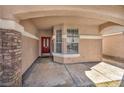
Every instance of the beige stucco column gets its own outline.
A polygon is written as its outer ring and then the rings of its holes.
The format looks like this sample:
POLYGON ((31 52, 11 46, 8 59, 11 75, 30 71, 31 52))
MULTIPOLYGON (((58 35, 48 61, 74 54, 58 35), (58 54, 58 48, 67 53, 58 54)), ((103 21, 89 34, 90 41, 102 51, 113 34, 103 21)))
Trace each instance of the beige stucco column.
POLYGON ((56 27, 54 27, 53 30, 53 36, 52 36, 54 48, 53 46, 53 52, 57 53, 56 52, 56 27))
POLYGON ((63 25, 62 34, 62 43, 63 41, 62 48, 63 54, 66 54, 67 52, 67 32, 65 26, 66 25, 63 25))
POLYGON ((60 25, 58 25, 54 26, 53 33, 53 37, 54 47, 54 51, 56 54, 56 32, 57 30, 61 30, 62 32, 62 54, 66 53, 66 47, 65 49, 66 44, 66 40, 65 36, 66 38, 66 33, 64 29, 64 25, 62 24, 60 25))

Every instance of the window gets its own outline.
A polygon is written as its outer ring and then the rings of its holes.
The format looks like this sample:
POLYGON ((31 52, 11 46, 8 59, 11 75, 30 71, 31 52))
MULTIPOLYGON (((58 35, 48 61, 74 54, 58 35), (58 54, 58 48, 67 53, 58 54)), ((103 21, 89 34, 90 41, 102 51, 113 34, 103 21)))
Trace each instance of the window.
POLYGON ((62 30, 57 30, 56 33, 56 51, 57 53, 61 53, 62 51, 62 30))
POLYGON ((78 49, 79 39, 79 34, 78 29, 67 29, 67 53, 71 54, 75 54, 78 53, 78 49))

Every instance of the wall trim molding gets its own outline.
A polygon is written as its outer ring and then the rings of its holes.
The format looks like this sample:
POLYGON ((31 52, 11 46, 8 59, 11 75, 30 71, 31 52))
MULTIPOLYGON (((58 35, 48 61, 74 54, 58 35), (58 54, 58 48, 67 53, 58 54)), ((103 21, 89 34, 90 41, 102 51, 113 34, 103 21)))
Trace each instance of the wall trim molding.
POLYGON ((112 36, 116 35, 123 34, 124 32, 117 32, 115 33, 114 33, 102 35, 104 37, 108 36, 112 36))
POLYGON ((25 31, 21 34, 23 35, 30 38, 34 39, 39 40, 39 38, 25 31))
POLYGON ((81 55, 79 54, 68 54, 56 53, 53 52, 52 55, 58 57, 70 58, 79 57, 81 55))
POLYGON ((34 35, 31 35, 33 34, 26 32, 28 31, 25 31, 23 26, 22 26, 16 22, 12 20, 10 20, 0 19, 0 29, 9 29, 14 30, 19 32, 24 36, 34 39, 39 40, 39 38, 34 35))
POLYGON ((80 35, 80 39, 102 39, 102 37, 101 36, 93 35, 80 35))
MULTIPOLYGON (((94 35, 79 35, 79 38, 82 39, 102 39, 102 36, 94 35)), ((67 35, 62 35, 62 38, 67 38, 67 35)), ((52 38, 53 39, 55 39, 56 38, 54 34, 52 38)))

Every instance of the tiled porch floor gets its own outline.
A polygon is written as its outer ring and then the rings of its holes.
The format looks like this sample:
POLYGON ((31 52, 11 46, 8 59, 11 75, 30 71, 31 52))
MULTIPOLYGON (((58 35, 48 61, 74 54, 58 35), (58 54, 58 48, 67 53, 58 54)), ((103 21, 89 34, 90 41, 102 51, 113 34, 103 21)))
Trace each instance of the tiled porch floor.
MULTIPOLYGON (((81 87, 85 87, 90 86, 88 87, 95 86, 97 85, 90 79, 88 77, 85 72, 88 71, 90 71, 92 67, 100 63, 98 62, 83 63, 73 64, 68 64, 68 65, 56 63, 51 60, 51 58, 39 58, 25 74, 24 73, 23 80, 23 86, 26 87, 56 87, 54 86, 59 87, 61 86, 66 87, 75 87, 73 86, 81 87)), ((118 62, 118 65, 113 63, 111 63, 111 64, 116 66, 122 69, 124 68, 124 63, 121 63, 120 66, 118 62)), ((119 86, 124 86, 124 82, 122 79, 121 82, 119 86)), ((106 87, 106 84, 105 85, 106 87)))

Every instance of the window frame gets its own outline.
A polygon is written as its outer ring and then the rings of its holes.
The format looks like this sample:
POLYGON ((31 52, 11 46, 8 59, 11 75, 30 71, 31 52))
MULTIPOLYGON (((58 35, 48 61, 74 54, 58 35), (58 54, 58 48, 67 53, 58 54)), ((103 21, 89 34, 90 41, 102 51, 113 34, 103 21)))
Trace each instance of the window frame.
POLYGON ((70 54, 78 54, 79 52, 79 30, 76 28, 67 28, 67 53, 70 54), (69 48, 70 45, 70 50, 69 48), (73 52, 72 53, 72 51, 73 51, 73 52))
POLYGON ((55 40, 56 44, 56 53, 62 53, 62 30, 60 29, 58 30, 56 30, 56 42, 55 40), (60 32, 58 35, 59 30, 60 32), (59 45, 60 45, 60 46, 59 47, 59 45), (59 49, 60 49, 60 50, 59 51, 59 49))

